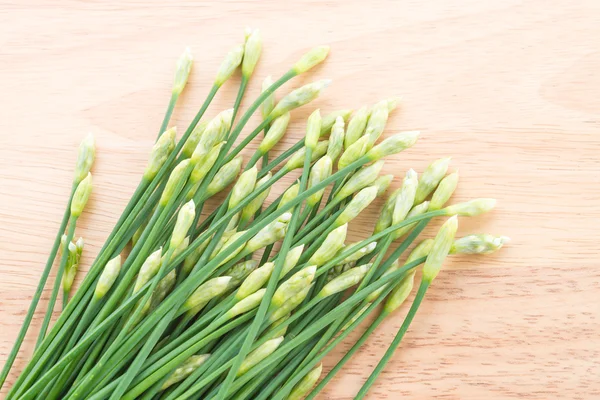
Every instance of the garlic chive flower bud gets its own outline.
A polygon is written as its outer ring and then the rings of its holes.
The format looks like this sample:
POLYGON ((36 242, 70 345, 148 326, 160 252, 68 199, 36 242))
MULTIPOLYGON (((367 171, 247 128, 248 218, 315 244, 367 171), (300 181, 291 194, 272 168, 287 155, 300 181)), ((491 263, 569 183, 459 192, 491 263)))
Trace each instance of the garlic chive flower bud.
POLYGON ((388 104, 386 100, 378 102, 374 105, 371 111, 370 117, 368 121, 366 129, 366 133, 369 138, 369 143, 368 147, 371 148, 379 138, 383 132, 388 119, 388 104))
POLYGON ((312 256, 308 262, 309 264, 313 264, 320 266, 329 261, 343 247, 347 232, 347 223, 330 232, 325 239, 323 243, 312 256))
POLYGON ((265 293, 266 293, 266 289, 260 289, 255 292, 245 297, 239 301, 227 311, 225 315, 227 319, 231 319, 237 316, 247 312, 256 308, 259 306, 265 293))
POLYGON ((344 146, 346 150, 359 139, 362 137, 367 125, 370 115, 370 111, 368 107, 364 106, 357 111, 349 121, 344 140, 344 146))
POLYGON ((173 170, 170 175, 168 179, 159 201, 159 205, 163 207, 166 206, 170 199, 178 196, 179 192, 182 188, 176 188, 181 181, 185 182, 188 178, 191 172, 192 171, 188 168, 190 165, 190 159, 185 159, 178 164, 173 170))
POLYGON ((142 265, 140 269, 135 283, 133 292, 135 293, 139 291, 144 285, 154 277, 159 270, 161 265, 162 247, 157 250, 148 256, 142 265))
POLYGON ((194 309, 207 303, 214 298, 224 293, 228 286, 231 277, 227 276, 223 276, 211 279, 200 285, 184 303, 181 308, 182 311, 186 311, 194 309))
POLYGON ((394 175, 388 174, 386 175, 380 176, 373 182, 372 186, 378 187, 377 188, 377 197, 383 196, 382 195, 386 192, 390 185, 394 177, 394 175))
POLYGON ((239 173, 241 169, 243 158, 240 156, 238 156, 226 164, 222 166, 218 172, 215 175, 213 179, 210 183, 207 188, 207 194, 209 197, 214 195, 218 193, 224 189, 235 180, 235 178, 239 173))
MULTIPOLYGON (((261 112, 263 119, 266 119, 275 107, 275 94, 271 93, 264 101, 261 106, 261 112)), ((262 92, 264 92, 268 89, 273 85, 273 81, 271 76, 269 74, 264 80, 262 84, 262 92)))
POLYGON ((121 255, 119 255, 109 261, 104 268, 97 283, 94 294, 95 299, 99 300, 105 296, 111 288, 118 276, 120 272, 121 264, 121 255))
POLYGON ((264 286, 269 279, 274 268, 274 264, 272 262, 268 262, 251 272, 241 284, 238 290, 235 295, 236 300, 241 300, 251 295, 264 286))
MULTIPOLYGON (((302 147, 289 158, 287 163, 285 164, 284 168, 289 171, 303 167, 306 152, 306 148, 302 147)), ((311 161, 313 162, 325 155, 327 151, 328 147, 329 141, 325 140, 318 142, 316 148, 312 154, 311 161)))
POLYGON ((75 244, 78 257, 80 257, 82 253, 84 246, 84 241, 82 237, 80 237, 76 242, 75 244))
POLYGON ((411 209, 413 205, 418 183, 417 174, 414 170, 410 169, 407 173, 403 181, 403 185, 400 192, 397 196, 392 218, 392 224, 394 225, 403 221, 411 209))
POLYGON ((341 155, 338 162, 338 169, 342 169, 349 165, 353 162, 357 160, 366 154, 368 149, 369 136, 363 136, 356 141, 347 148, 341 155))
POLYGON ((95 140, 93 134, 89 133, 83 140, 80 144, 76 163, 74 181, 77 184, 87 177, 87 176, 90 171, 92 166, 95 159, 95 140))
MULTIPOLYGON (((406 219, 412 218, 423 214, 428 211, 429 207, 429 201, 426 201, 413 207, 409 212, 406 217, 406 219)), ((396 230, 393 235, 393 238, 396 239, 402 236, 412 230, 417 224, 417 222, 414 222, 396 230)))
POLYGON ((467 202, 455 204, 448 206, 444 209, 447 215, 451 216, 453 215, 466 216, 470 217, 477 216, 490 211, 495 207, 496 201, 495 199, 487 198, 479 198, 467 202))
POLYGON ((327 153, 331 158, 332 160, 336 160, 342 153, 344 148, 344 119, 339 115, 331 129, 331 134, 329 139, 329 143, 327 153))
MULTIPOLYGON (((341 264, 345 264, 353 262, 358 260, 364 256, 370 253, 376 248, 377 242, 372 242, 356 251, 348 256, 339 263, 341 264)), ((351 247, 357 244, 358 243, 353 243, 349 245, 346 247, 351 247)))
POLYGON ((420 131, 406 131, 392 136, 386 139, 368 151, 367 156, 374 161, 390 155, 396 154, 404 150, 413 146, 417 141, 420 131))
POLYGON ((316 109, 309 117, 307 121, 306 133, 305 140, 305 147, 306 147, 314 151, 317 145, 320 135, 322 120, 319 109, 316 109))
POLYGON ((283 194, 277 209, 280 209, 293 200, 298 196, 299 192, 299 183, 294 183, 296 184, 291 185, 283 194))
POLYGON ((258 150, 263 154, 267 153, 270 150, 278 143, 285 134, 290 120, 290 114, 289 112, 282 115, 274 120, 260 144, 258 150))
POLYGON ((263 228, 251 239, 247 243, 245 250, 249 252, 253 252, 276 242, 280 240, 284 237, 287 230, 288 224, 291 218, 291 213, 287 212, 280 216, 280 217, 263 228))
POLYGON ((401 191, 400 187, 393 192, 392 192, 385 202, 382 208, 374 229, 375 234, 380 232, 386 229, 392 225, 392 218, 396 200, 401 191))
POLYGON ((414 286, 414 278, 416 270, 412 269, 414 270, 407 272, 403 278, 392 290, 386 300, 384 307, 384 311, 387 313, 391 313, 397 309, 403 304, 410 294, 414 286))
POLYGON ((441 269, 443 263, 452 245, 458 226, 458 220, 457 216, 452 216, 442 225, 435 238, 430 252, 425 262, 423 269, 423 279, 426 281, 431 283, 435 278, 441 269))
POLYGON ((183 205, 179 211, 177 216, 176 223, 171 236, 169 247, 173 249, 177 248, 183 243, 186 236, 193 222, 195 215, 195 204, 193 200, 191 200, 183 205))
POLYGON ((293 275, 279 286, 276 290, 272 298, 271 303, 271 307, 280 307, 292 296, 311 284, 315 277, 317 266, 312 265, 302 269, 293 275))
POLYGON ((229 202, 229 208, 230 210, 237 206, 241 201, 254 191, 256 183, 258 172, 257 166, 254 166, 241 174, 237 181, 232 188, 230 197, 229 202))
MULTIPOLYGON (((316 162, 311 169, 308 181, 307 187, 309 189, 317 185, 330 176, 332 172, 333 164, 332 159, 327 155, 325 155, 316 162)), ((311 195, 307 199, 307 205, 311 207, 315 206, 321 199, 325 189, 324 188, 311 195)))
POLYGON ((430 201, 429 210, 438 210, 444 207, 454 192, 458 184, 459 176, 457 171, 443 178, 434 192, 430 201))
MULTIPOLYGON (((384 292, 386 288, 391 284, 388 283, 374 291, 369 294, 365 299, 366 303, 370 303, 374 301, 378 298, 380 294, 384 292)), ((386 270, 382 276, 383 277, 397 270, 398 270, 399 266, 398 260, 394 260, 390 267, 386 270)))
POLYGON ((241 283, 251 272, 255 270, 259 263, 255 260, 248 260, 236 264, 230 268, 224 274, 231 277, 229 284, 229 289, 238 287, 241 283))
POLYGON ((244 45, 238 45, 233 48, 226 56, 220 66, 214 83, 216 86, 220 86, 229 79, 241 63, 244 53, 244 45))
POLYGON ((281 273, 281 276, 285 276, 290 270, 296 266, 301 256, 304 249, 304 245, 299 245, 289 250, 285 257, 285 258, 281 273))
POLYGON ((239 231, 241 232, 236 232, 231 235, 224 243, 221 248, 217 253, 217 251, 211 255, 211 259, 215 257, 222 252, 226 252, 227 256, 225 259, 220 262, 219 266, 226 263, 240 253, 244 248, 246 244, 242 244, 235 248, 231 248, 232 244, 237 241, 240 237, 246 233, 246 231, 239 231))
POLYGON ((372 266, 370 262, 369 264, 365 264, 358 267, 351 268, 347 271, 338 276, 326 284, 317 296, 320 298, 324 298, 343 291, 359 283, 364 277, 372 266))
POLYGON ((407 258, 406 264, 408 264, 423 257, 427 257, 431 251, 433 247, 434 239, 429 238, 420 242, 412 251, 407 258))
POLYGON ((175 147, 176 127, 173 127, 162 133, 158 140, 154 145, 150 154, 149 160, 143 176, 145 180, 149 181, 153 180, 175 147))
POLYGON ((208 121, 200 120, 186 141, 182 149, 182 153, 185 157, 190 158, 194 152, 208 124, 208 121))
POLYGON ((334 226, 340 226, 346 224, 352 220, 361 213, 364 209, 370 205, 373 200, 377 197, 377 193, 378 189, 374 186, 370 186, 359 191, 345 207, 340 215, 336 219, 334 222, 334 226))
POLYGON ((238 377, 244 374, 261 361, 273 353, 279 346, 283 342, 284 338, 283 336, 270 340, 264 343, 248 354, 248 356, 243 360, 237 373, 238 377))
POLYGON ((244 46, 244 50, 242 64, 242 74, 248 79, 252 74, 260 57, 262 49, 262 39, 260 33, 258 29, 246 29, 246 38, 244 46))
POLYGON ((335 196, 336 201, 339 201, 368 186, 372 185, 377 178, 384 164, 383 159, 361 169, 352 175, 343 187, 338 192, 335 196))
POLYGON ((92 182, 92 175, 88 172, 87 176, 81 181, 79 183, 74 193, 71 204, 71 215, 74 217, 79 217, 83 211, 88 201, 93 187, 92 182))
POLYGON ((287 332, 289 325, 279 327, 289 318, 291 314, 289 313, 275 321, 270 325, 269 324, 268 330, 259 338, 262 340, 268 340, 276 338, 281 336, 285 336, 287 332))
POLYGON ((178 94, 182 92, 187 82, 192 67, 193 61, 193 57, 190 48, 186 47, 183 53, 180 57, 177 63, 177 68, 174 81, 172 92, 178 94))
POLYGON ((318 97, 322 91, 330 85, 331 80, 325 79, 308 84, 294 90, 279 101, 269 116, 272 118, 277 118, 285 113, 302 106, 310 102, 318 97))
POLYGON ((390 98, 386 100, 383 101, 386 102, 387 106, 388 113, 392 112, 397 106, 401 99, 402 98, 395 97, 397 98, 390 98))
MULTIPOLYGON (((265 200, 268 196, 270 192, 271 187, 268 187, 260 193, 257 197, 252 200, 242 209, 241 216, 242 221, 249 221, 262 206, 265 200)), ((260 188, 273 177, 270 171, 265 176, 257 181, 255 187, 260 188)))
POLYGON ((352 109, 345 109, 341 110, 335 111, 322 117, 321 133, 321 137, 325 136, 328 133, 333 129, 335 123, 337 122, 338 118, 342 118, 342 130, 345 122, 349 118, 352 113, 352 109))
POLYGON ((194 355, 190 357, 182 364, 171 373, 165 382, 161 385, 161 390, 165 390, 171 386, 185 379, 189 376, 205 362, 210 356, 210 354, 202 354, 200 355, 194 355))
POLYGON ((455 240, 450 251, 451 254, 489 254, 494 252, 503 247, 503 245, 509 242, 510 238, 503 236, 498 237, 488 234, 473 234, 455 240))
POLYGON ((445 175, 446 175, 451 158, 447 157, 435 161, 428 166, 423 173, 419 182, 416 196, 415 203, 422 203, 436 188, 445 175))
POLYGON ((194 161, 194 163, 199 163, 206 155, 211 148, 218 143, 226 139, 226 136, 230 129, 232 124, 233 114, 233 109, 231 108, 223 111, 216 115, 207 125, 201 136, 199 141, 191 157, 194 161))
POLYGON ((285 304, 278 308, 274 309, 271 313, 269 317, 269 322, 274 322, 278 320, 284 316, 289 313, 301 304, 307 296, 313 285, 312 284, 307 286, 299 292, 295 294, 286 300, 285 304))
POLYGON ((158 283, 155 289, 152 294, 151 298, 147 304, 143 307, 144 314, 151 310, 154 310, 166 297, 170 293, 174 287, 176 283, 176 271, 172 270, 162 279, 158 283))
POLYGON ((192 171, 189 180, 195 185, 188 194, 187 200, 190 200, 194 195, 198 189, 197 184, 199 186, 201 182, 208 173, 213 166, 217 159, 222 148, 226 142, 224 141, 215 145, 207 154, 202 162, 195 165, 192 171))
POLYGON ((294 65, 292 69, 297 75, 301 74, 311 69, 325 60, 329 52, 330 48, 329 46, 320 46, 313 48, 302 56, 294 65))
POLYGON ((320 364, 314 368, 303 377, 294 387, 287 398, 287 400, 300 400, 304 398, 314 386, 320 377, 322 372, 322 363, 318 363, 320 364))
POLYGON ((185 258, 184 263, 182 267, 182 273, 187 276, 192 270, 200 258, 204 251, 207 247, 210 241, 210 238, 204 241, 185 258))

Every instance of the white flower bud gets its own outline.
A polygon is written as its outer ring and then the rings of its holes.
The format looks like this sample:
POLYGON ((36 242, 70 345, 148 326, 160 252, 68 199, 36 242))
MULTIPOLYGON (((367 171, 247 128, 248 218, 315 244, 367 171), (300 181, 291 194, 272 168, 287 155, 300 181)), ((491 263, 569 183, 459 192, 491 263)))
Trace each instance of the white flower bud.
POLYGON ((435 278, 441 269, 443 262, 448 254, 453 242, 458 226, 458 220, 457 216, 452 216, 442 225, 435 238, 430 252, 423 267, 423 278, 425 281, 432 282, 435 278))
POLYGON ((92 181, 92 175, 88 172, 87 176, 81 181, 79 183, 74 193, 71 204, 71 217, 79 217, 83 211, 88 201, 93 188, 92 181))
POLYGON ((144 179, 150 181, 155 177, 164 164, 175 147, 176 127, 172 127, 163 133, 161 135, 154 145, 150 154, 149 160, 144 175, 144 179))
POLYGON ((419 131, 406 131, 392 136, 386 139, 368 151, 367 156, 373 161, 378 160, 387 156, 395 154, 413 146, 416 142, 420 133, 419 131))
POLYGON ((331 80, 325 79, 305 85, 295 90, 294 90, 279 101, 269 116, 272 118, 277 118, 285 113, 302 106, 310 102, 318 97, 322 91, 330 85, 331 80))
POLYGON ((321 63, 327 56, 329 52, 330 48, 329 46, 320 46, 313 48, 302 56, 294 65, 292 69, 296 74, 301 74, 309 70, 315 66, 321 63))
POLYGON ((75 183, 79 183, 88 176, 92 166, 95 159, 96 148, 95 147, 95 140, 93 134, 89 133, 83 140, 80 144, 79 148, 78 153, 75 170, 75 175, 74 179, 75 183))
POLYGON ((260 57, 262 49, 262 39, 260 33, 258 29, 250 30, 252 29, 247 29, 246 34, 242 64, 242 73, 245 77, 249 78, 251 76, 260 57))
POLYGON ((180 94, 183 90, 187 82, 192 67, 193 61, 193 57, 190 48, 186 47, 183 53, 180 57, 177 63, 177 68, 174 81, 173 89, 173 93, 180 94))
POLYGON ((195 204, 193 200, 191 200, 183 205, 179 211, 177 216, 176 223, 171 236, 169 248, 177 248, 183 243, 186 236, 192 224, 195 217, 195 204))
POLYGON ((238 45, 233 48, 226 56, 226 57, 220 66, 215 79, 215 86, 221 86, 224 82, 228 80, 238 67, 241 64, 244 53, 244 45, 238 45))

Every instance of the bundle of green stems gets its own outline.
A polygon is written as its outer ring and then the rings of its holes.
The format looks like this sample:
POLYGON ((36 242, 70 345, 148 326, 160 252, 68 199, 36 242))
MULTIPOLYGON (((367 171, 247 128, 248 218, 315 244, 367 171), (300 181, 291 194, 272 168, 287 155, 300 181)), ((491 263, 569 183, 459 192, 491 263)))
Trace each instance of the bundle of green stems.
POLYGON ((76 292, 71 293, 84 241, 73 242, 77 221, 90 197, 95 145, 90 135, 81 144, 67 208, 25 321, 0 377, 3 386, 22 343, 60 248, 57 274, 34 353, 10 389, 6 399, 111 399, 314 399, 385 318, 393 318, 394 313, 410 296, 418 268, 422 270, 415 298, 392 344, 355 398, 363 398, 401 342, 426 293, 449 254, 485 254, 498 250, 508 239, 480 233, 455 239, 459 217, 472 217, 492 210, 496 201, 483 198, 447 205, 458 183, 458 172, 448 173, 450 158, 436 160, 420 175, 408 169, 399 188, 387 197, 372 233, 359 242, 347 243, 346 236, 356 217, 379 197, 383 197, 395 177, 381 174, 385 159, 415 145, 419 132, 399 132, 381 140, 390 113, 398 106, 396 99, 383 100, 353 112, 344 109, 323 115, 316 109, 306 121, 306 136, 274 158, 269 153, 285 134, 293 111, 317 98, 331 81, 316 81, 296 89, 277 100, 275 90, 324 61, 330 49, 322 45, 307 52, 277 80, 265 79, 262 92, 241 116, 240 105, 263 48, 258 30, 247 30, 244 43, 229 51, 199 112, 178 140, 176 128, 169 128, 170 117, 191 71, 192 57, 188 48, 178 62, 171 98, 142 179, 76 292), (239 68, 242 78, 233 107, 206 119, 205 113, 218 91, 239 68), (322 360, 368 318, 374 321, 322 380, 322 360), (272 186, 297 169, 301 176, 275 200, 268 200, 272 186), (422 240, 405 256, 432 218, 447 218, 435 237, 422 240), (241 140, 240 134, 260 107, 263 121, 241 140), (203 208, 218 192, 227 194, 210 215, 202 214, 203 208), (51 317, 62 285, 64 308, 51 328, 51 317), (260 144, 245 164, 240 154, 255 138, 260 144))

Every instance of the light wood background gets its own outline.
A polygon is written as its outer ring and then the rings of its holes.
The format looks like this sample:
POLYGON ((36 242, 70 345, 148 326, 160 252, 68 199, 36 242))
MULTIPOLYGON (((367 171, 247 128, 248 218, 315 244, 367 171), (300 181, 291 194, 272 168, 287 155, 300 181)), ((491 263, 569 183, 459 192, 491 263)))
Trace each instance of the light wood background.
MULTIPOLYGON (((4 362, 27 309, 59 223, 68 194, 77 144, 89 130, 97 136, 98 156, 94 167, 95 191, 76 233, 87 240, 83 265, 89 265, 137 183, 167 103, 175 61, 186 44, 192 48, 196 60, 192 76, 172 120, 184 130, 202 102, 223 56, 234 45, 241 42, 245 25, 262 29, 264 52, 244 105, 256 96, 265 75, 281 75, 302 52, 315 45, 330 44, 333 50, 326 64, 285 88, 327 76, 335 81, 321 99, 293 114, 293 124, 283 146, 296 142, 304 130, 303 120, 315 106, 326 112, 341 108, 356 108, 390 96, 403 96, 404 102, 390 120, 388 133, 404 129, 422 129, 422 139, 415 147, 387 162, 385 172, 396 174, 395 187, 408 167, 421 172, 432 159, 453 155, 453 168, 460 169, 461 183, 454 200, 491 196, 499 199, 497 210, 484 217, 461 221, 460 233, 485 232, 510 236, 514 241, 499 253, 488 257, 454 257, 437 279, 401 347, 370 394, 370 399, 425 398, 464 399, 591 399, 600 397, 600 272, 598 268, 600 201, 600 3, 596 1, 369 1, 237 1, 227 2, 149 1, 26 1, 3 1, 0 7, 0 282, 0 365, 4 362)), ((323 393, 321 399, 351 399, 384 352, 400 324, 406 308, 384 324, 323 393)), ((239 80, 238 76, 225 85, 208 112, 209 117, 232 104, 239 80)), ((352 225, 352 240, 369 234, 379 208, 371 207, 352 225)), ((32 352, 34 336, 30 334, 9 381, 10 385, 32 352)), ((350 341, 324 363, 330 368, 350 341)), ((31 330, 37 334, 42 313, 37 313, 31 330)))

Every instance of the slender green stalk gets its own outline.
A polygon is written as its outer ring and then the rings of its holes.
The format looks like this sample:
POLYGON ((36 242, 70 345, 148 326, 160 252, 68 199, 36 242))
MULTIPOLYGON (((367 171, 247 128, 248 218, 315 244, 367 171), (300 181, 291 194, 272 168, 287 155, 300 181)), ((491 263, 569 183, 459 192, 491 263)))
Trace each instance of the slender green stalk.
POLYGON ((172 91, 168 106, 166 111, 158 133, 158 137, 166 130, 171 117, 180 94, 180 92, 172 91))

